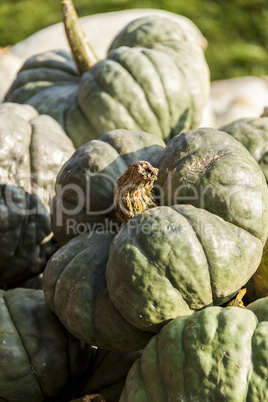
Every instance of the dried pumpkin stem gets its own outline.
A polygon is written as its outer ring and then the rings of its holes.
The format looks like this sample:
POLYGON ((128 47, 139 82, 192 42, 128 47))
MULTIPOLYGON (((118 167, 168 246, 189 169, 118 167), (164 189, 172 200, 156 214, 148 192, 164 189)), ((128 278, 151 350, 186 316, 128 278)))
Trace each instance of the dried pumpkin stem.
POLYGON ((244 289, 239 290, 238 295, 237 293, 236 298, 230 301, 227 306, 233 306, 238 307, 245 308, 243 301, 244 300, 242 300, 246 293, 246 288, 242 288, 244 289))
POLYGON ((74 7, 72 0, 62 0, 62 9, 63 21, 67 38, 77 67, 81 75, 85 72, 89 70, 98 60, 85 34, 80 25, 77 14, 74 7))
POLYGON ((148 209, 156 206, 152 190, 153 184, 157 177, 158 173, 158 169, 153 167, 148 161, 139 161, 129 165, 127 169, 119 179, 114 189, 114 201, 116 213, 116 217, 120 223, 125 223, 135 215, 139 214, 148 209))

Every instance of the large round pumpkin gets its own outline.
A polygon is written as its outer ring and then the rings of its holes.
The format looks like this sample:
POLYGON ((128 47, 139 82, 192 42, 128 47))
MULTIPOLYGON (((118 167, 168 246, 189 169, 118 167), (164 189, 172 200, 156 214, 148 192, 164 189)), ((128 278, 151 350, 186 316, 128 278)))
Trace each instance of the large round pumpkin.
MULTIPOLYGON (((153 334, 157 332, 171 319, 214 304, 219 305, 229 300, 245 284, 256 269, 261 259, 263 245, 267 238, 268 222, 268 189, 261 169, 243 145, 226 133, 212 129, 197 129, 179 135, 172 139, 160 155, 155 164, 159 170, 155 193, 161 205, 144 211, 130 219, 117 234, 113 227, 103 225, 89 226, 88 231, 73 238, 56 252, 49 261, 44 273, 44 294, 48 304, 72 334, 83 340, 107 349, 142 348, 153 334)), ((90 159, 86 156, 86 165, 77 164, 78 159, 69 160, 59 175, 66 173, 65 185, 70 184, 70 189, 76 182, 82 190, 95 167, 94 149, 90 159)), ((58 237, 66 240, 66 224, 58 228, 58 237)), ((79 206, 79 201, 69 193, 72 206, 79 206)), ((102 200, 110 200, 111 192, 106 191, 102 200)), ((73 207, 73 215, 69 215, 76 223, 76 211, 73 207)), ((114 166, 114 158, 106 169, 114 166)), ((130 168, 141 165, 135 162, 130 168)), ((129 172, 129 167, 119 181, 129 172)), ((77 223, 81 222, 78 212, 77 223)), ((98 184, 98 173, 95 178, 98 184)))
MULTIPOLYGON (((70 54, 65 51, 52 51, 34 56, 26 61, 5 97, 6 101, 31 104, 41 113, 49 114, 59 122, 77 147, 92 139, 97 138, 109 130, 122 128, 130 130, 140 130, 156 134, 166 141, 183 130, 194 128, 200 124, 203 110, 208 100, 209 92, 209 72, 200 43, 195 31, 183 21, 159 15, 144 16, 128 24, 116 38, 111 45, 106 59, 92 62, 93 66, 83 67, 80 75, 70 54)), ((81 58, 80 48, 77 56, 81 58)))
POLYGON ((54 247, 49 240, 51 236, 50 219, 48 203, 54 191, 55 178, 62 164, 71 156, 74 151, 73 145, 58 123, 51 116, 40 115, 31 105, 21 105, 13 103, 2 103, 0 107, 0 232, 0 286, 16 283, 39 272, 49 251, 50 246, 54 247))
POLYGON ((144 350, 142 356, 133 365, 129 372, 124 389, 119 400, 121 402, 142 402, 191 401, 219 401, 240 402, 249 401, 256 402, 268 400, 267 376, 268 360, 268 298, 263 300, 262 306, 253 304, 246 309, 235 307, 209 307, 193 314, 189 317, 178 317, 166 325, 148 344, 144 350))

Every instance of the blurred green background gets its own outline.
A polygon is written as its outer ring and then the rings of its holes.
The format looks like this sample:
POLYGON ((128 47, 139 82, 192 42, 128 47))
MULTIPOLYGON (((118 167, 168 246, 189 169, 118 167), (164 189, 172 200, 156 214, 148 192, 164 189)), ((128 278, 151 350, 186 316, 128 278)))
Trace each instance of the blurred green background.
MULTIPOLYGON (((211 73, 212 80, 229 78, 246 75, 252 75, 257 76, 268 75, 268 0, 262 0, 170 0, 138 0, 134 1, 124 0, 74 0, 74 4, 79 17, 100 13, 136 8, 154 8, 167 10, 188 17, 196 24, 208 41, 208 48, 206 52, 206 57, 211 73)), ((61 21, 61 0, 0 0, 0 46, 3 47, 17 43, 35 32, 47 26, 61 21)))

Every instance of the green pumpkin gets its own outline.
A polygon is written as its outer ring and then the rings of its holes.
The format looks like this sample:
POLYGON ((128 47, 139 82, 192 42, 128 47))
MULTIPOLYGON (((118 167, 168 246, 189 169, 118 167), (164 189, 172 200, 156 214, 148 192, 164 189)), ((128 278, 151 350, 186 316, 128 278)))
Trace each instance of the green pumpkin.
MULTIPOLYGON (((211 305, 220 305, 231 299, 248 280, 257 268, 261 258, 263 245, 267 239, 268 223, 268 190, 259 166, 242 144, 226 133, 212 129, 198 129, 183 133, 173 138, 159 155, 155 165, 160 170, 154 191, 160 205, 133 216, 122 228, 118 225, 119 233, 102 223, 73 238, 56 252, 49 261, 44 272, 43 287, 46 301, 69 331, 79 339, 106 349, 142 349, 152 335, 158 332, 171 319, 211 305), (254 180, 248 181, 252 175, 254 180)), ((78 163, 81 158, 75 158, 66 163, 58 177, 65 171, 66 177, 65 185, 70 184, 70 188, 77 182, 79 189, 85 189, 87 180, 94 171, 96 158, 92 149, 91 157, 86 156, 84 165, 78 163)), ((58 229, 58 237, 66 240, 66 224, 58 229)), ((80 202, 69 191, 73 212, 80 202)), ((111 192, 106 192, 103 202, 111 197, 111 192)), ((84 211, 84 218, 90 219, 91 213, 84 211)), ((73 215, 65 216, 76 221, 76 210, 73 215)), ((81 222, 81 215, 77 213, 77 223, 81 222)), ((109 166, 114 167, 113 158, 109 166)), ((98 173, 95 177, 97 187, 98 173)), ((97 160, 101 159, 97 151, 97 160)))
MULTIPOLYGON (((207 103, 209 94, 209 72, 200 43, 199 39, 186 24, 174 19, 157 15, 152 15, 135 20, 125 27, 113 41, 107 53, 107 58, 99 61, 90 60, 90 65, 82 68, 80 75, 70 54, 64 51, 52 51, 34 56, 25 62, 5 97, 6 101, 31 104, 41 113, 49 114, 59 122, 78 148, 86 142, 99 137, 106 132, 115 129, 139 130, 158 135, 166 142, 172 137, 184 130, 198 127, 201 121, 203 110, 207 103)), ((81 58, 80 48, 73 51, 75 58, 81 58)))
POLYGON ((103 395, 108 402, 117 402, 121 392, 129 369, 136 359, 141 356, 141 351, 111 351, 95 348, 80 341, 68 333, 57 317, 49 308, 45 302, 42 290, 37 290, 16 288, 8 291, 0 290, 0 400, 25 402, 32 401, 52 401, 63 402, 90 393, 98 393, 103 395))
MULTIPOLYGON (((245 118, 237 120, 228 125, 222 127, 222 130, 228 133, 234 137, 244 145, 259 164, 264 174, 266 180, 268 183, 268 117, 264 115, 258 118, 245 118)), ((263 250, 263 255, 259 267, 250 279, 247 285, 247 296, 251 301, 268 296, 268 257, 267 253, 268 245, 267 241, 263 250)))
POLYGON ((91 360, 91 356, 94 352, 91 347, 82 343, 69 334, 57 318, 51 311, 46 304, 41 290, 22 289, 18 288, 6 291, 0 290, 0 399, 6 401, 18 401, 22 402, 35 401, 43 401, 49 397, 53 397, 59 394, 73 381, 86 371, 91 360))
POLYGON ((138 402, 195 401, 221 401, 240 402, 249 401, 253 402, 266 401, 268 397, 267 379, 268 371, 268 299, 265 298, 262 307, 255 307, 254 303, 246 309, 238 307, 208 307, 187 317, 178 317, 166 325, 148 344, 144 350, 142 356, 133 365, 129 372, 124 389, 118 402, 138 402))
POLYGON ((0 287, 15 284, 39 273, 50 253, 56 250, 50 239, 52 236, 50 224, 49 201, 54 192, 54 188, 56 176, 62 164, 71 156, 74 151, 73 145, 58 123, 49 116, 41 115, 31 106, 12 103, 2 103, 0 107, 0 216, 0 287))

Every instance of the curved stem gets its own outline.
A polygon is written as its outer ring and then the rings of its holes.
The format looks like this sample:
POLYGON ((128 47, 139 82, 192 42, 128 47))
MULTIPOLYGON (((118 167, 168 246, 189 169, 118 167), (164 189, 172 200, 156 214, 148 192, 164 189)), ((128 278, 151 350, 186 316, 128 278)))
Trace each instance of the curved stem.
POLYGON ((139 161, 129 165, 127 169, 119 179, 114 189, 114 201, 116 213, 116 217, 120 223, 125 223, 134 216, 143 212, 148 209, 156 206, 152 190, 153 184, 157 177, 158 173, 158 169, 153 167, 148 161, 139 161))
POLYGON ((62 9, 63 21, 67 38, 77 67, 81 75, 85 72, 89 70, 98 60, 85 34, 80 25, 77 14, 74 7, 72 0, 62 0, 62 9))

